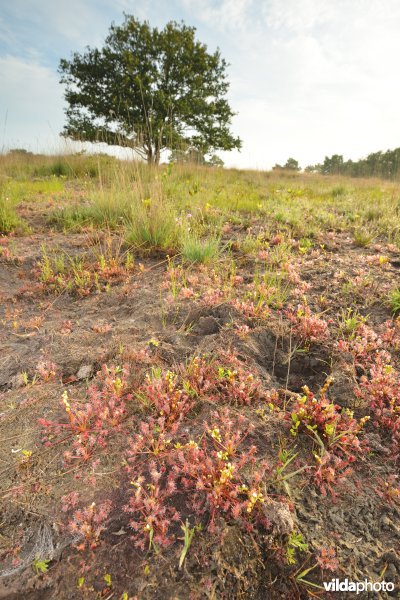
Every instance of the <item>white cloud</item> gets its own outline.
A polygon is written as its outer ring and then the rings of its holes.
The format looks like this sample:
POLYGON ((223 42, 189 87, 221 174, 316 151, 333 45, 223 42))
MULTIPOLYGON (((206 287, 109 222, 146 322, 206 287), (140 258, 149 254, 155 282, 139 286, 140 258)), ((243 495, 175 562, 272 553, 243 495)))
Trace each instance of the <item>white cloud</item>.
MULTIPOLYGON (((245 28, 241 26, 231 34, 232 42, 229 59, 231 63, 231 104, 239 113, 234 122, 235 129, 245 142, 241 155, 228 154, 226 162, 247 166, 270 166, 293 155, 305 164, 323 159, 324 155, 337 152, 354 159, 370 152, 400 145, 400 124, 397 118, 400 95, 400 83, 396 76, 398 57, 400 53, 400 4, 395 0, 360 0, 356 2, 349 0, 263 0, 256 5, 243 7, 245 28)), ((222 32, 225 26, 220 20, 214 24, 222 32)))
POLYGON ((217 30, 231 31, 234 30, 243 30, 247 27, 251 13, 251 9, 253 5, 253 0, 221 0, 217 3, 212 0, 182 0, 182 5, 189 11, 196 16, 196 18, 217 30))

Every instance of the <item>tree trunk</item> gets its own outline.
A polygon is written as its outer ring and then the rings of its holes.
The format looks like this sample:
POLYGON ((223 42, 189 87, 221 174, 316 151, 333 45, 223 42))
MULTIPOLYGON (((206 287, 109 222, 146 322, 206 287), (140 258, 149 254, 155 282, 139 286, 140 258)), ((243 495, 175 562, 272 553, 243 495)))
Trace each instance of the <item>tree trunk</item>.
POLYGON ((156 148, 154 152, 153 153, 153 149, 149 149, 147 152, 147 161, 148 165, 153 165, 158 166, 160 161, 160 150, 156 148))

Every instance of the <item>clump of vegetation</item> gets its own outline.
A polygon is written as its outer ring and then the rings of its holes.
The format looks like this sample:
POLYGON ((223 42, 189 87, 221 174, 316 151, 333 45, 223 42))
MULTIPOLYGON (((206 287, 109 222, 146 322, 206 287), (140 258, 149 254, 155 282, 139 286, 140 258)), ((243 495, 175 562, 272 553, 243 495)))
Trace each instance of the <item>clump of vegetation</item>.
POLYGON ((126 368, 103 366, 98 375, 96 381, 89 387, 86 402, 81 402, 70 399, 67 392, 63 393, 61 404, 65 412, 68 421, 55 422, 40 418, 39 423, 45 430, 46 434, 43 440, 46 445, 50 446, 55 435, 59 436, 66 432, 72 439, 72 450, 67 450, 64 455, 68 463, 75 460, 86 462, 93 458, 100 449, 106 447, 109 433, 119 431, 126 413, 126 404, 130 397, 127 390, 127 381, 129 373, 126 368))
POLYGON ((219 240, 214 238, 201 238, 195 235, 188 235, 184 237, 181 248, 182 256, 191 263, 196 263, 209 264, 218 258, 220 250, 219 240))
POLYGON ((0 234, 8 234, 14 231, 22 225, 22 221, 18 216, 14 208, 7 198, 0 198, 0 234))
POLYGON ((158 186, 154 186, 150 191, 154 193, 150 196, 144 195, 143 190, 139 196, 135 197, 130 207, 130 212, 126 232, 126 239, 135 249, 139 250, 150 251, 154 250, 173 251, 179 247, 180 229, 173 205, 164 197, 162 187, 158 186))
POLYGON ((390 292, 389 297, 390 306, 393 314, 396 315, 400 313, 400 289, 395 289, 390 292))
POLYGON ((14 231, 18 228, 23 228, 23 223, 17 214, 15 210, 15 202, 8 190, 8 188, 0 183, 0 235, 8 234, 14 231))
POLYGON ((107 291, 111 285, 121 282, 135 270, 135 261, 131 252, 121 252, 121 246, 114 246, 110 237, 107 242, 94 253, 92 259, 87 254, 77 257, 72 257, 64 253, 55 253, 49 254, 46 247, 42 247, 42 257, 36 266, 35 273, 44 291, 55 293, 67 292, 81 296, 86 296, 94 292, 107 291))
POLYGON ((370 245, 374 238, 374 236, 368 231, 364 228, 359 228, 355 230, 354 235, 354 242, 356 246, 361 247, 366 247, 370 245))
POLYGON ((343 411, 340 406, 330 401, 327 397, 327 392, 333 380, 329 378, 316 397, 305 385, 303 389, 304 394, 297 396, 291 408, 290 416, 291 422, 291 433, 295 438, 302 429, 316 442, 318 450, 314 454, 317 465, 314 475, 315 480, 324 495, 328 489, 335 496, 338 485, 351 473, 350 465, 356 460, 357 456, 368 451, 367 445, 360 442, 360 433, 370 417, 365 417, 358 422, 354 417, 353 412, 347 409, 343 411))

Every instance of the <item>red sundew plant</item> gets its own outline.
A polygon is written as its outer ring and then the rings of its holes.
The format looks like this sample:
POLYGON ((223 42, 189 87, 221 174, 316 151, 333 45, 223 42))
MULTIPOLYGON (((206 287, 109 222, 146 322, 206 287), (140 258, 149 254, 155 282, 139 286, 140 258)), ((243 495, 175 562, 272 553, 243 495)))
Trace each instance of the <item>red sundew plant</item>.
POLYGON ((321 546, 318 550, 316 557, 317 563, 321 569, 323 571, 327 570, 332 571, 337 571, 339 568, 339 562, 336 556, 336 550, 332 547, 325 548, 321 546))
POLYGON ((328 378, 325 384, 316 397, 307 386, 303 387, 304 394, 296 397, 292 407, 290 416, 292 424, 291 432, 294 437, 303 429, 311 433, 313 438, 315 433, 322 440, 324 447, 337 453, 341 453, 349 457, 363 450, 358 436, 369 416, 358 421, 354 418, 352 410, 344 409, 330 401, 327 397, 327 391, 334 378, 328 378))
POLYGON ((161 369, 152 369, 152 375, 146 375, 146 380, 138 395, 147 403, 156 409, 159 417, 161 417, 163 422, 163 428, 167 430, 171 428, 173 424, 180 421, 189 412, 193 405, 191 390, 189 386, 185 386, 179 379, 177 374, 169 370, 163 373, 161 369))
POLYGON ((72 445, 75 452, 66 451, 64 455, 65 459, 69 461, 73 458, 79 458, 80 460, 87 461, 92 457, 94 448, 99 445, 104 446, 104 433, 96 431, 95 422, 95 416, 93 407, 90 403, 82 404, 74 403, 70 404, 67 391, 64 391, 62 399, 62 404, 65 410, 68 420, 66 423, 49 421, 45 419, 39 419, 39 424, 49 433, 42 439, 47 447, 53 445, 53 441, 54 435, 61 436, 64 432, 66 435, 63 441, 72 437, 72 445))
POLYGON ((216 393, 223 396, 229 403, 236 405, 250 404, 262 398, 261 384, 259 380, 255 378, 253 374, 245 371, 238 361, 236 361, 235 368, 231 369, 223 366, 218 367, 218 379, 216 383, 216 393))
POLYGON ((400 350, 400 317, 393 321, 389 320, 384 323, 384 330, 382 334, 382 339, 387 345, 395 350, 400 350))
POLYGON ((211 362, 207 362, 204 358, 196 356, 190 360, 186 367, 181 368, 182 377, 187 387, 198 396, 201 395, 205 395, 211 392, 215 384, 216 374, 216 368, 215 364, 211 362))
POLYGON ((358 390, 356 390, 356 395, 369 405, 372 411, 375 425, 380 426, 387 430, 391 433, 393 450, 397 456, 400 450, 400 375, 390 363, 390 356, 385 352, 376 352, 369 370, 369 376, 362 376, 358 390))
POLYGON ((271 312, 266 301, 262 300, 254 303, 251 299, 246 299, 240 300, 236 298, 230 302, 233 307, 245 317, 249 319, 266 319, 271 312))
POLYGON ((98 546, 101 533, 105 530, 104 524, 113 506, 111 501, 107 500, 99 505, 93 503, 88 507, 76 510, 66 526, 70 532, 79 536, 83 541, 76 546, 79 551, 83 551, 87 548, 93 550, 98 546))
POLYGON ((400 503, 400 485, 397 475, 391 474, 386 479, 378 478, 377 482, 378 486, 375 490, 378 496, 382 498, 390 503, 400 503))
POLYGON ((65 440, 72 437, 72 443, 73 451, 67 450, 64 455, 68 463, 73 459, 88 461, 93 455, 96 448, 106 446, 106 440, 110 429, 119 432, 126 413, 126 402, 132 397, 127 392, 128 368, 102 366, 102 370, 98 373, 96 382, 87 389, 87 402, 78 402, 69 399, 67 391, 63 392, 62 404, 68 419, 68 422, 54 422, 39 418, 39 424, 51 433, 44 438, 46 446, 52 445, 52 438, 56 435, 66 434, 65 440))
POLYGON ((152 368, 152 373, 147 375, 145 382, 141 387, 137 395, 145 405, 156 409, 162 430, 170 430, 173 424, 182 420, 192 408, 197 397, 209 398, 215 403, 229 403, 237 405, 250 404, 264 397, 261 387, 261 383, 231 352, 222 352, 214 360, 207 362, 203 357, 193 357, 187 365, 180 365, 175 373, 171 371, 164 372, 159 368, 152 368))
POLYGON ((359 438, 360 433, 370 416, 365 417, 358 421, 353 417, 353 412, 347 409, 343 410, 340 406, 330 402, 326 395, 328 388, 333 379, 329 378, 317 397, 306 386, 303 388, 304 394, 295 398, 290 415, 292 426, 290 430, 293 436, 297 436, 298 432, 304 430, 317 443, 318 451, 313 453, 318 465, 314 471, 314 480, 325 496, 327 488, 335 497, 334 487, 340 484, 351 472, 350 464, 354 462, 361 453, 369 451, 367 447, 359 438))
POLYGON ((191 513, 199 518, 209 514, 209 529, 215 531, 221 518, 228 521, 237 520, 250 529, 256 524, 266 527, 270 524, 263 511, 263 503, 267 501, 263 487, 268 467, 267 463, 259 463, 256 459, 256 447, 242 449, 242 444, 252 429, 251 425, 244 426, 244 417, 233 418, 226 412, 214 413, 210 424, 204 424, 204 433, 197 441, 191 440, 183 444, 159 435, 158 439, 164 442, 155 452, 149 448, 154 448, 154 431, 145 426, 141 428, 141 433, 131 444, 128 454, 128 471, 133 477, 134 492, 125 508, 132 516, 131 526, 134 531, 135 544, 141 548, 154 543, 165 546, 175 540, 175 523, 183 519, 184 514, 191 513), (179 496, 180 512, 173 506, 179 496), (153 458, 148 461, 149 454, 153 458))
POLYGON ((315 483, 320 490, 323 496, 327 495, 328 490, 334 499, 337 497, 336 489, 345 482, 348 476, 352 473, 352 469, 349 465, 349 460, 336 455, 332 452, 324 450, 322 456, 317 453, 314 454, 317 464, 313 474, 313 478, 315 483))
POLYGON ((177 450, 176 463, 173 468, 177 481, 187 490, 192 492, 189 498, 189 502, 193 510, 200 515, 209 510, 210 515, 210 531, 216 530, 216 516, 222 516, 226 519, 245 521, 251 529, 249 518, 253 517, 265 526, 269 525, 262 510, 265 499, 261 484, 269 467, 265 464, 258 464, 255 457, 257 449, 253 446, 243 451, 239 448, 252 429, 251 424, 243 431, 244 418, 230 419, 229 412, 220 413, 214 413, 211 424, 204 424, 205 435, 199 443, 192 441, 177 450))
POLYGON ((232 352, 221 352, 213 362, 207 363, 203 358, 195 357, 189 364, 186 370, 186 382, 191 390, 195 391, 197 395, 208 395, 215 403, 228 403, 237 405, 250 404, 264 398, 260 380, 252 373, 246 369, 242 362, 238 360, 232 352))
POLYGON ((57 366, 52 362, 48 360, 41 360, 36 366, 35 370, 37 375, 41 381, 46 382, 50 381, 55 379, 57 374, 57 366))
POLYGON ((329 337, 328 321, 312 314, 310 308, 304 304, 299 304, 296 312, 290 310, 285 312, 292 324, 292 330, 294 335, 302 340, 307 346, 311 343, 320 343, 326 341, 329 337))
POLYGON ((179 422, 175 422, 169 430, 166 430, 164 418, 155 419, 150 416, 146 421, 142 421, 139 426, 139 431, 134 438, 129 440, 129 444, 127 452, 128 458, 127 460, 129 465, 137 465, 141 462, 145 462, 150 457, 157 460, 162 460, 166 458, 171 450, 172 438, 177 433, 179 422))
POLYGON ((169 545, 174 541, 170 534, 171 524, 180 521, 180 515, 176 508, 169 504, 170 497, 175 491, 175 484, 172 477, 168 478, 167 483, 160 484, 162 474, 155 462, 150 461, 147 480, 142 474, 131 482, 134 492, 124 510, 133 516, 129 523, 134 532, 133 539, 136 546, 144 550, 147 543, 149 551, 153 545, 156 550, 158 545, 165 547, 169 545))
POLYGON ((126 365, 122 368, 113 366, 109 367, 102 365, 101 369, 98 373, 93 385, 88 388, 88 398, 92 406, 97 417, 97 425, 99 428, 103 422, 109 427, 116 428, 120 426, 126 415, 126 403, 133 397, 128 392, 129 369, 126 365))
POLYGON ((383 340, 376 334, 374 330, 363 323, 360 323, 357 328, 357 334, 353 339, 345 340, 339 340, 337 343, 337 349, 341 352, 349 352, 353 357, 356 366, 360 366, 363 367, 371 362, 371 356, 383 346, 383 340))
POLYGON ((79 493, 75 491, 72 491, 61 498, 62 507, 61 507, 63 512, 68 512, 76 507, 80 498, 79 493))
POLYGON ((210 289, 203 293, 201 297, 202 302, 207 306, 215 306, 219 304, 224 301, 224 294, 222 290, 218 288, 213 288, 215 289, 210 289))
MULTIPOLYGON (((306 282, 302 280, 298 271, 295 265, 291 262, 287 262, 283 264, 283 268, 287 271, 288 279, 292 285, 296 286, 293 291, 296 296, 300 296, 310 289, 310 283, 306 282)), ((301 268, 300 266, 297 268, 301 268)))

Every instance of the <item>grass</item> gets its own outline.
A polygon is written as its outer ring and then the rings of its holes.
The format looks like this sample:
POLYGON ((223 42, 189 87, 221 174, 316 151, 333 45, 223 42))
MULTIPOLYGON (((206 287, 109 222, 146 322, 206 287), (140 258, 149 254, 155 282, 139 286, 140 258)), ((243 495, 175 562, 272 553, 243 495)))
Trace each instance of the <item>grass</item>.
POLYGON ((10 201, 6 198, 0 198, 0 234, 8 234, 16 230, 18 227, 22 225, 22 221, 18 216, 13 206, 10 201))
POLYGON ((355 230, 354 235, 354 241, 355 245, 362 248, 367 247, 371 244, 374 238, 374 237, 369 231, 364 228, 359 228, 355 230))
POLYGON ((83 153, 67 153, 50 156, 37 154, 14 152, 0 155, 0 173, 17 180, 25 180, 29 178, 50 178, 50 177, 71 179, 92 178, 98 178, 101 171, 103 175, 106 170, 112 170, 118 162, 115 158, 103 154, 91 155, 86 155, 83 153))
POLYGON ((120 192, 107 190, 100 190, 93 193, 92 200, 86 204, 75 204, 54 210, 50 217, 49 221, 61 229, 68 231, 68 230, 77 231, 87 227, 112 229, 116 229, 128 221, 130 213, 130 205, 127 196, 120 192))
POLYGON ((126 229, 126 238, 127 242, 137 249, 146 250, 162 250, 164 251, 177 250, 179 244, 180 232, 173 207, 162 201, 162 199, 157 197, 149 198, 141 198, 135 197, 131 205, 129 218, 126 229))
POLYGON ((23 223, 16 212, 15 208, 16 204, 16 201, 9 192, 7 185, 0 185, 0 235, 8 234, 14 232, 18 228, 23 228, 23 223))
POLYGON ((218 239, 214 238, 206 238, 202 239, 195 235, 188 235, 183 238, 181 249, 182 256, 191 263, 199 263, 208 264, 214 261, 218 258, 220 251, 220 243, 218 239))
POLYGON ((194 245, 184 240, 187 230, 184 215, 193 214, 193 232, 200 238, 219 238, 227 222, 236 227, 250 228, 249 239, 243 245, 243 251, 254 252, 259 242, 257 233, 251 232, 251 219, 262 218, 269 232, 278 232, 305 240, 313 240, 331 231, 352 233, 356 246, 366 247, 373 242, 387 241, 400 247, 400 229, 394 215, 400 214, 396 183, 371 179, 355 181, 344 177, 325 176, 312 174, 242 171, 185 165, 161 166, 158 170, 132 161, 122 161, 103 155, 91 156, 74 154, 61 156, 0 155, 0 179, 7 182, 13 201, 16 205, 22 200, 56 197, 64 200, 53 212, 50 221, 62 230, 78 230, 89 227, 94 228, 125 229, 125 238, 137 247, 175 249, 194 245))
POLYGON ((393 290, 392 290, 389 295, 389 300, 391 309, 393 314, 396 315, 400 313, 400 288, 397 289, 393 290))

